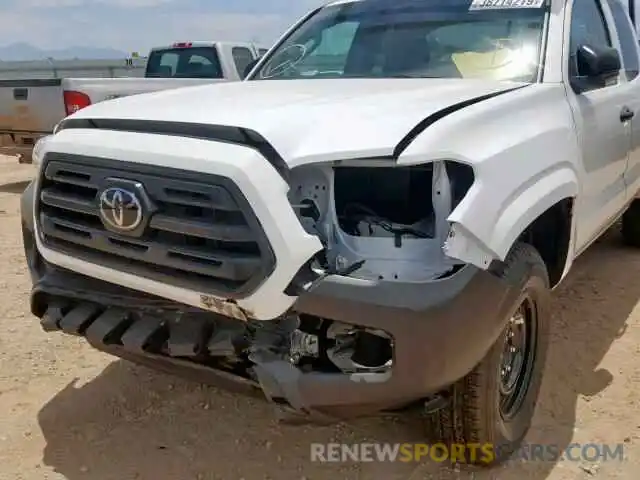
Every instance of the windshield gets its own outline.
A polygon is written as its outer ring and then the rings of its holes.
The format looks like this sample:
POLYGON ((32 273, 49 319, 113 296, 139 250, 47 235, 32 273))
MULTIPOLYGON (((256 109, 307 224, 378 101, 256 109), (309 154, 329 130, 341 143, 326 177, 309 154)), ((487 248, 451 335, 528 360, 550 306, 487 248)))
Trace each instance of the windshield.
POLYGON ((190 47, 188 48, 172 48, 152 51, 149 56, 145 76, 156 78, 223 78, 222 70, 220 64, 217 53, 214 47, 190 47))
POLYGON ((475 78, 534 82, 538 75, 546 14, 545 0, 355 0, 322 8, 296 29, 276 48, 252 79, 375 78, 409 77, 452 78, 475 78))

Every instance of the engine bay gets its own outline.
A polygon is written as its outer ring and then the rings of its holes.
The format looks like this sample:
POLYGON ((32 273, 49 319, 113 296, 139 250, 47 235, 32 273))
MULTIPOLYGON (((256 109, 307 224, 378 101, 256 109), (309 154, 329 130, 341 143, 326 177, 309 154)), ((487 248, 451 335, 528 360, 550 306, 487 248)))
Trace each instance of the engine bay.
POLYGON ((306 231, 319 237, 325 247, 325 268, 341 271, 358 262, 363 264, 350 276, 368 280, 401 281, 427 281, 440 278, 459 267, 459 263, 443 254, 442 248, 449 232, 447 218, 472 185, 474 179, 472 167, 459 163, 443 161, 408 167, 389 166, 389 161, 380 160, 357 165, 346 163, 300 167, 292 172, 292 186, 289 199, 306 231))

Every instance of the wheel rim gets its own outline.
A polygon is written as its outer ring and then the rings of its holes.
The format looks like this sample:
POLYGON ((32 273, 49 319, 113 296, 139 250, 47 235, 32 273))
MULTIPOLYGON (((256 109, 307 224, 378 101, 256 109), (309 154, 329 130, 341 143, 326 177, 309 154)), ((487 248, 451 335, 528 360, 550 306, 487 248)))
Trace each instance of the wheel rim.
POLYGON ((537 328, 537 315, 535 304, 530 298, 526 297, 512 316, 506 328, 504 347, 499 365, 499 410, 503 418, 507 419, 513 417, 520 410, 530 382, 535 356, 535 347, 537 328))

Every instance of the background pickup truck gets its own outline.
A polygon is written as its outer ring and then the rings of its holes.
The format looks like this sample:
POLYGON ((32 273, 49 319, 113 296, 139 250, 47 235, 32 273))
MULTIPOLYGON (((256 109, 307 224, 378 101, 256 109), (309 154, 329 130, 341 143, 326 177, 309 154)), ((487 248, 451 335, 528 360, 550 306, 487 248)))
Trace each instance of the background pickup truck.
POLYGON ((206 83, 241 80, 245 72, 267 49, 250 43, 198 42, 185 42, 152 49, 148 57, 144 78, 81 78, 0 80, 0 154, 19 155, 20 163, 31 163, 31 150, 38 139, 51 133, 58 122, 66 116, 92 104, 125 96, 206 83))

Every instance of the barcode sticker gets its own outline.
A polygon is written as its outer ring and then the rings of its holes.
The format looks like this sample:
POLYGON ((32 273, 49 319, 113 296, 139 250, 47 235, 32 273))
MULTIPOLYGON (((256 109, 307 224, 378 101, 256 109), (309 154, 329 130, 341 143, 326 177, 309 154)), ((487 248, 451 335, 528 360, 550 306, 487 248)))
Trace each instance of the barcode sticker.
POLYGON ((544 4, 546 0, 473 0, 469 10, 498 9, 507 9, 530 8, 541 8, 544 4))

